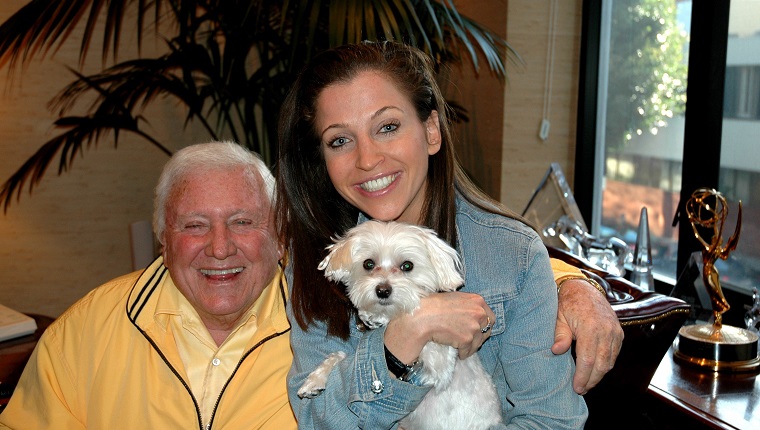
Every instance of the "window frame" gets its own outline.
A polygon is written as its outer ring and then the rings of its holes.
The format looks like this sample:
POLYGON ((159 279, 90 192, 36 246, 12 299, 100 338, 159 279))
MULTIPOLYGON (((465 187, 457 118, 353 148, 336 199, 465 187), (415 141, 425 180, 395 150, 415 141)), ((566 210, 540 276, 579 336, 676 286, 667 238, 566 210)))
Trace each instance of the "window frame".
MULTIPOLYGON (((691 254, 701 249, 701 245, 694 236, 683 206, 695 189, 702 187, 717 188, 719 179, 726 65, 730 1, 702 1, 694 0, 692 4, 685 119, 683 164, 680 201, 678 212, 678 246, 677 273, 681 274, 691 254)), ((602 210, 594 208, 595 196, 599 191, 594 184, 601 179, 594 176, 603 154, 597 147, 597 134, 600 54, 603 15, 602 0, 585 0, 583 4, 575 165, 574 195, 584 219, 591 220, 590 225, 596 226, 602 210)))

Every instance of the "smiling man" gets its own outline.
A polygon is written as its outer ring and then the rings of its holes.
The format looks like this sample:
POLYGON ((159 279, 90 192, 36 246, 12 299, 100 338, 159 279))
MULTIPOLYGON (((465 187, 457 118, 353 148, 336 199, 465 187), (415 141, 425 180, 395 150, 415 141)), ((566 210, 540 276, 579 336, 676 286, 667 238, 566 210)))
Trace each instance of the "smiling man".
POLYGON ((233 142, 218 142, 191 146, 177 152, 164 168, 156 188, 153 228, 163 247, 162 255, 143 271, 122 276, 92 291, 58 318, 43 334, 5 411, 0 416, 0 427, 31 429, 110 429, 137 424, 141 428, 168 428, 296 429, 296 422, 288 402, 285 379, 292 362, 288 333, 290 329, 285 313, 287 288, 282 271, 283 247, 277 238, 273 218, 274 179, 264 163, 253 154, 233 142))

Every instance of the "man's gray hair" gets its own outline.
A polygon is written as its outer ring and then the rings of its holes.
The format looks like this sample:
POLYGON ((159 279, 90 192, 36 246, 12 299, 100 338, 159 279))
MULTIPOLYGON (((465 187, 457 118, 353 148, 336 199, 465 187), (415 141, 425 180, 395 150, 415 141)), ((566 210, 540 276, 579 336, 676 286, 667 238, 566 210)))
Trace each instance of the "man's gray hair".
POLYGON ((174 188, 187 174, 244 167, 246 175, 251 186, 255 186, 257 182, 255 178, 260 177, 263 181, 270 204, 274 203, 275 187, 275 181, 268 167, 258 155, 231 141, 219 141, 192 145, 177 151, 164 166, 154 193, 153 231, 161 241, 166 227, 166 207, 170 194, 174 188))

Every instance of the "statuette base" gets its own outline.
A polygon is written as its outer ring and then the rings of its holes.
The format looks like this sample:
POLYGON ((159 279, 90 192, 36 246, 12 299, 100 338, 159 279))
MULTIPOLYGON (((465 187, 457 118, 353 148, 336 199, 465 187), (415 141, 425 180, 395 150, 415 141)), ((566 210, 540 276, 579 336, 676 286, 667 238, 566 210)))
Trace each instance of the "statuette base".
POLYGON ((758 356, 758 335, 748 330, 728 325, 722 325, 719 329, 711 324, 696 324, 682 327, 679 331, 674 355, 674 359, 681 364, 691 365, 705 371, 720 372, 740 372, 753 371, 760 367, 760 356, 758 356))

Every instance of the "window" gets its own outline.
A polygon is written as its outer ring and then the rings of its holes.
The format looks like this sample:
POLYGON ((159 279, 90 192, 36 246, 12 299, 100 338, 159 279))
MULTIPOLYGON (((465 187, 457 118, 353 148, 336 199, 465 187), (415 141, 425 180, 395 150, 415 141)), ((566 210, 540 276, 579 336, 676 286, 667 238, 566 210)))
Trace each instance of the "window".
POLYGON ((739 245, 726 261, 718 260, 722 287, 750 295, 753 287, 760 286, 760 162, 760 74, 760 3, 756 0, 734 0, 730 2, 693 2, 689 0, 595 0, 584 2, 584 26, 574 195, 592 233, 599 236, 617 236, 631 245, 635 243, 641 208, 647 206, 655 275, 660 280, 673 285, 692 252, 701 250, 686 217, 679 208, 698 187, 717 188, 728 199, 729 213, 723 233, 723 244, 734 233, 740 199, 744 208, 739 245), (677 213, 678 226, 672 226, 677 213))
MULTIPOLYGON (((740 119, 760 120, 760 82, 760 65, 748 65, 736 66, 728 64, 726 70, 726 79, 724 105, 724 118, 740 119)), ((760 43, 754 48, 760 50, 760 43)))

